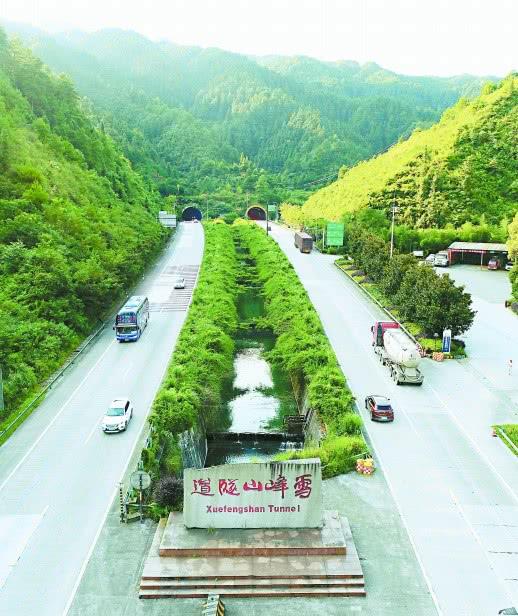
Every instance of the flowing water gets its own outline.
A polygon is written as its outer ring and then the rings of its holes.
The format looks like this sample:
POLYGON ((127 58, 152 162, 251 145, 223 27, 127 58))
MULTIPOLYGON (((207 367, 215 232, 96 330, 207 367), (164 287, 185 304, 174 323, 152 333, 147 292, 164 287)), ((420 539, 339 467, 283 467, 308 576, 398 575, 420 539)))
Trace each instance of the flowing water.
MULTIPOLYGON (((234 379, 227 385, 225 397, 218 420, 218 425, 227 427, 225 431, 234 433, 283 432, 284 416, 297 413, 297 406, 289 378, 275 366, 270 364, 265 356, 274 346, 275 338, 272 333, 263 329, 250 329, 241 332, 235 339, 236 351, 234 362, 234 379)), ((222 440, 210 442, 207 460, 207 466, 218 464, 241 461, 270 459, 280 451, 301 445, 283 441, 278 438, 269 440, 263 436, 259 439, 239 437, 237 441, 222 440)), ((249 289, 238 298, 238 310, 242 323, 260 318, 265 313, 262 299, 255 289, 249 289)))

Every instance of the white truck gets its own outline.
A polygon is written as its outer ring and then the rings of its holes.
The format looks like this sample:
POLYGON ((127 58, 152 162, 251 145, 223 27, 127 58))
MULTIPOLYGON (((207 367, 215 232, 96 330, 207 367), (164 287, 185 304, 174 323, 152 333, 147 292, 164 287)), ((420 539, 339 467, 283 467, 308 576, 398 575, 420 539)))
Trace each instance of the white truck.
POLYGON ((420 353, 417 347, 401 329, 398 323, 394 322, 380 322, 375 323, 371 328, 373 336, 372 344, 374 351, 382 364, 388 366, 390 370, 391 376, 397 385, 407 383, 411 384, 422 385, 424 377, 418 367, 421 359, 420 353))

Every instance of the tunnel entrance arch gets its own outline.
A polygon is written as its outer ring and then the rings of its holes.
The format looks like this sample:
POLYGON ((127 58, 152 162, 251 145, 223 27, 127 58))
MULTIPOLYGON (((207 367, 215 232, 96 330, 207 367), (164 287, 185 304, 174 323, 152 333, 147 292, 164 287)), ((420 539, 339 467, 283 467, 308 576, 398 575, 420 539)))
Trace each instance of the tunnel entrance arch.
POLYGON ((246 212, 246 217, 250 220, 257 220, 266 221, 266 209, 259 205, 253 205, 248 208, 246 212))
POLYGON ((183 221, 191 221, 194 219, 201 221, 202 219, 202 212, 196 205, 191 205, 184 208, 182 212, 181 219, 183 221))

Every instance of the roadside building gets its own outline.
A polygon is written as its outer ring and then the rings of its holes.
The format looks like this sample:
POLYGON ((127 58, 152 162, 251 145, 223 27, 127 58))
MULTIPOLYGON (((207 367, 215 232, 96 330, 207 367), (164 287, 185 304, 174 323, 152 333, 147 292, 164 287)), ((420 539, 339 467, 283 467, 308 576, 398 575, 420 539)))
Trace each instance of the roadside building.
POLYGON ((490 259, 494 257, 499 258, 502 265, 508 260, 508 250, 506 244, 496 243, 472 242, 466 242, 456 241, 451 244, 448 249, 448 258, 451 265, 459 263, 482 265, 487 265, 490 259))

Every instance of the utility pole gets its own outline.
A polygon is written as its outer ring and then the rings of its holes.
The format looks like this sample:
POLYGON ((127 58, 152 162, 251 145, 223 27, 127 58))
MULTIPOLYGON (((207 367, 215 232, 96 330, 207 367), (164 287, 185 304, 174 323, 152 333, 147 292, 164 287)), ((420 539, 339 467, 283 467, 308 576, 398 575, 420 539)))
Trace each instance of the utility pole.
POLYGON ((267 204, 266 207, 266 234, 268 237, 269 231, 269 215, 268 211, 269 209, 268 205, 270 204, 267 204))
POLYGON ((391 234, 390 254, 390 258, 392 258, 393 254, 394 240, 394 227, 395 213, 396 213, 398 209, 396 206, 395 195, 395 190, 394 193, 394 199, 392 207, 392 213, 391 234))

